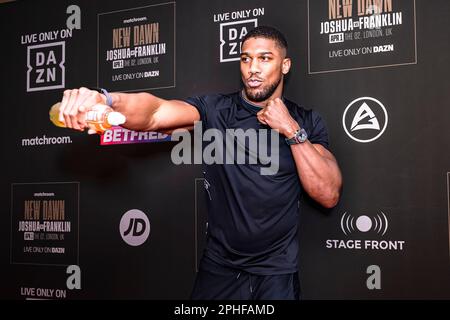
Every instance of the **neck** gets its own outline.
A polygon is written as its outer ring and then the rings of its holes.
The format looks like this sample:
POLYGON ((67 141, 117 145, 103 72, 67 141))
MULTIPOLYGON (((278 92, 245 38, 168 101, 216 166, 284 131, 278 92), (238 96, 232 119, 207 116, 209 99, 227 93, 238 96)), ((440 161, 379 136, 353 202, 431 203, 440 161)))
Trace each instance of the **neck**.
POLYGON ((241 94, 242 98, 248 103, 255 106, 263 108, 264 106, 265 108, 265 104, 262 104, 265 102, 257 102, 250 100, 246 94, 245 89, 242 89, 241 94))
POLYGON ((280 84, 276 89, 272 95, 268 98, 262 101, 257 102, 257 101, 250 100, 246 94, 245 89, 242 89, 242 97, 249 103, 256 106, 263 108, 267 106, 268 102, 277 98, 280 98, 281 100, 282 95, 283 87, 280 82, 280 84))

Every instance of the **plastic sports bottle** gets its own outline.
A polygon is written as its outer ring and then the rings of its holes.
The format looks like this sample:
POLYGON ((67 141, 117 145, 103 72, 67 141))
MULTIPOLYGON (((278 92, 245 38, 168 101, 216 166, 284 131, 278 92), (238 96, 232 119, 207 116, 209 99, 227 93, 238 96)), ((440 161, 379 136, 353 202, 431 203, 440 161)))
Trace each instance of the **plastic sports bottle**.
MULTIPOLYGON (((126 119, 124 115, 118 112, 113 111, 112 109, 105 105, 101 104, 96 104, 90 109, 86 112, 85 119, 88 124, 90 129, 95 130, 98 134, 102 134, 113 126, 117 126, 125 123, 126 119)), ((59 127, 65 127, 65 124, 59 120, 59 116, 60 108, 61 103, 59 102, 52 106, 49 112, 50 120, 53 124, 59 127)))

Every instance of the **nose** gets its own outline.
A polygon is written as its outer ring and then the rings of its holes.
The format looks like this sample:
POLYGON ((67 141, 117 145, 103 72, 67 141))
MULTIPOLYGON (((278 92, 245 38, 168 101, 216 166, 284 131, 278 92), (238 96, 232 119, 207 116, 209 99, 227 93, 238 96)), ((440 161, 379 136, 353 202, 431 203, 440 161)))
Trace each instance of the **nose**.
POLYGON ((260 73, 260 71, 259 64, 257 59, 253 59, 250 64, 249 72, 252 74, 256 74, 260 73))

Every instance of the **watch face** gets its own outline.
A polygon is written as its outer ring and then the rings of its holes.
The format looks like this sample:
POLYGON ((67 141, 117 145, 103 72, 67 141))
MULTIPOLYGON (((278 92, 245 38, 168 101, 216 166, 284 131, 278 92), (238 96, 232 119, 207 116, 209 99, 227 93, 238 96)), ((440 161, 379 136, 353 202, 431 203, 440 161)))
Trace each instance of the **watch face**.
POLYGON ((306 131, 303 129, 301 129, 295 133, 294 137, 289 139, 287 138, 285 139, 286 141, 289 145, 302 143, 306 141, 308 137, 306 131))
POLYGON ((303 142, 306 141, 307 137, 307 134, 305 130, 303 129, 301 129, 298 133, 297 137, 298 137, 299 142, 303 142))

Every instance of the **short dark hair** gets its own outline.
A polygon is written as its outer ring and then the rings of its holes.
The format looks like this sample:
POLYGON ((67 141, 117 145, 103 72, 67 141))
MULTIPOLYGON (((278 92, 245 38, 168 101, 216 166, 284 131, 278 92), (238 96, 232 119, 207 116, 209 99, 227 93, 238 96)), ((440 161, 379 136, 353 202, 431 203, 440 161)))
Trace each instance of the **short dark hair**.
POLYGON ((270 39, 275 41, 279 47, 286 50, 286 52, 288 48, 288 44, 287 41, 285 37, 280 31, 273 27, 269 26, 258 26, 248 32, 242 39, 242 45, 250 38, 265 38, 270 39))

